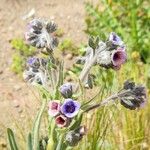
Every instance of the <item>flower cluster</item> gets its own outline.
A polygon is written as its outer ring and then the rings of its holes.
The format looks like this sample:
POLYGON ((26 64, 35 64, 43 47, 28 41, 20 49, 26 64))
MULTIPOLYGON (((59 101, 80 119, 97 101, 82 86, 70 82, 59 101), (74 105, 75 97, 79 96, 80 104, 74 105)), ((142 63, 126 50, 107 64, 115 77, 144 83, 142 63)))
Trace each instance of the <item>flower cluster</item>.
POLYGON ((49 102, 48 108, 48 112, 50 116, 55 117, 55 121, 58 127, 67 127, 70 123, 72 118, 76 116, 78 114, 80 107, 80 103, 70 98, 69 99, 65 99, 64 103, 63 104, 59 103, 61 102, 57 100, 53 100, 49 102))
POLYGON ((72 96, 72 87, 70 83, 66 83, 68 84, 65 84, 60 87, 60 91, 63 97, 66 98, 62 104, 61 103, 59 100, 53 100, 49 102, 48 108, 48 112, 50 116, 55 117, 55 121, 58 127, 67 127, 70 123, 72 118, 76 116, 78 113, 80 109, 80 104, 79 102, 72 99, 73 98, 68 98, 72 96))
POLYGON ((47 64, 47 60, 42 58, 32 57, 31 59, 30 57, 27 61, 27 69, 23 72, 23 76, 24 80, 32 84, 39 83, 37 84, 42 84, 42 85, 46 83, 47 77, 45 75, 45 68, 47 64))
POLYGON ((54 35, 55 30, 56 32, 57 27, 55 23, 51 21, 47 21, 40 19, 34 19, 28 24, 26 33, 25 34, 25 38, 26 40, 29 44, 38 48, 44 48, 44 47, 48 49, 48 50, 52 50, 58 45, 58 41, 56 37, 54 35))
POLYGON ((118 94, 120 98, 120 103, 125 107, 129 109, 134 110, 134 109, 143 107, 145 105, 147 101, 146 100, 146 90, 144 86, 140 85, 135 85, 135 82, 128 80, 124 83, 124 86, 123 91, 118 94))
POLYGON ((85 56, 81 57, 78 61, 83 63, 91 61, 96 54, 97 57, 95 62, 95 66, 97 64, 103 67, 108 68, 112 68, 116 70, 120 69, 122 64, 124 64, 126 62, 127 58, 127 56, 124 43, 123 42, 119 36, 113 32, 109 34, 109 36, 107 41, 105 42, 96 40, 96 42, 92 41, 92 45, 91 42, 91 40, 89 40, 89 47, 87 47, 85 56))
POLYGON ((112 32, 113 33, 110 33, 109 37, 105 44, 106 44, 106 49, 104 51, 100 51, 99 56, 98 54, 97 64, 106 68, 120 69, 121 65, 125 63, 127 58, 127 55, 125 50, 125 46, 122 40, 121 39, 116 33, 112 32))

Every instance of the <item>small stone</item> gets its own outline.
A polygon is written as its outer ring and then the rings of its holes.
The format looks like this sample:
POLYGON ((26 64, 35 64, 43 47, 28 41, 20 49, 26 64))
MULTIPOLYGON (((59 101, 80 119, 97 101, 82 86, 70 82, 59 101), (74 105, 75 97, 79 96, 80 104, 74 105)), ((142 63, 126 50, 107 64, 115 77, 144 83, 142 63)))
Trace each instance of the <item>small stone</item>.
POLYGON ((71 60, 72 60, 73 56, 70 52, 69 54, 66 55, 66 59, 71 60))
POLYGON ((23 115, 20 115, 21 118, 25 118, 25 115, 21 114, 23 115))
POLYGON ((14 100, 13 105, 15 108, 21 107, 20 106, 17 100, 14 100))
POLYGON ((22 113, 23 111, 24 110, 20 109, 19 108, 18 113, 22 113))
POLYGON ((69 82, 73 81, 72 80, 72 78, 68 77, 66 77, 66 80, 69 82))
POLYGON ((5 140, 4 139, 0 139, 0 144, 1 148, 6 148, 7 145, 5 140))
POLYGON ((143 150, 147 150, 149 146, 148 145, 145 141, 143 144, 142 142, 142 148, 143 150))
POLYGON ((15 91, 17 91, 21 90, 21 86, 17 85, 15 85, 14 88, 15 91))

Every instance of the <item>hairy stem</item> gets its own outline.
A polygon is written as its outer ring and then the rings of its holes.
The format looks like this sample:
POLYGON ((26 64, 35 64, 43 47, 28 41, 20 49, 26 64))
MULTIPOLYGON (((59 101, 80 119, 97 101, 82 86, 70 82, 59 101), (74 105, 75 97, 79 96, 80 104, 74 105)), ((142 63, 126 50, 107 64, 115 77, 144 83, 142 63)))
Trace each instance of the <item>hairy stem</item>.
MULTIPOLYGON (((106 46, 101 46, 103 47, 99 47, 96 52, 96 49, 92 51, 95 51, 93 53, 93 57, 88 59, 88 61, 87 59, 82 70, 79 77, 79 79, 83 84, 85 82, 86 78, 90 71, 93 65, 96 64, 97 58, 99 54, 99 52, 104 51, 106 48, 106 46)), ((79 87, 79 85, 78 83, 75 89, 75 93, 78 89, 79 87)))
POLYGON ((83 112, 89 112, 89 111, 99 107, 104 106, 110 102, 112 99, 114 101, 119 98, 126 95, 127 94, 131 92, 130 90, 122 90, 118 92, 119 93, 114 94, 109 97, 105 99, 101 102, 90 107, 86 110, 83 112))
POLYGON ((86 110, 85 111, 85 112, 89 112, 89 111, 94 109, 105 105, 109 103, 111 101, 109 100, 114 100, 118 98, 118 94, 115 94, 107 98, 101 102, 90 107, 86 110))

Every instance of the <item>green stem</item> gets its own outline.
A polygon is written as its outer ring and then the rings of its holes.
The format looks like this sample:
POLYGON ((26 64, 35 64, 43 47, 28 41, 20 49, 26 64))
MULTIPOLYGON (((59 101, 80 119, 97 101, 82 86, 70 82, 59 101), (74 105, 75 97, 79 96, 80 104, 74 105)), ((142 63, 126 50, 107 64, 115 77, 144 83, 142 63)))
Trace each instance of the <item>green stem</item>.
POLYGON ((47 150, 54 150, 55 149, 55 145, 53 137, 54 139, 54 137, 55 123, 53 122, 51 122, 50 136, 49 137, 48 143, 47 150))
POLYGON ((59 140, 56 150, 62 150, 63 144, 63 140, 64 134, 61 134, 59 138, 59 140))

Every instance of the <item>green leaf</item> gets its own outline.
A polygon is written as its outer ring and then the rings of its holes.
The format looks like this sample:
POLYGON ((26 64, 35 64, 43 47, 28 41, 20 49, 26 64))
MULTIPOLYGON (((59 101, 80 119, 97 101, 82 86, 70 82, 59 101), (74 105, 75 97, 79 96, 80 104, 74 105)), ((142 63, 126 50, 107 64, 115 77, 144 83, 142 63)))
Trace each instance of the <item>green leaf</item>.
POLYGON ((27 142, 28 146, 28 150, 32 150, 32 137, 31 133, 29 133, 28 138, 28 144, 27 142))
POLYGON ((42 102, 42 105, 37 115, 36 119, 34 123, 33 132, 32 130, 33 144, 33 150, 39 150, 39 131, 42 115, 43 113, 46 105, 46 101, 47 102, 45 98, 42 102))
POLYGON ((88 43, 91 48, 95 49, 95 46, 94 39, 95 38, 91 37, 90 36, 89 41, 88 43))
POLYGON ((62 61, 59 66, 59 72, 58 77, 58 81, 56 86, 55 99, 59 99, 60 94, 59 89, 59 88, 63 83, 63 76, 64 78, 63 71, 63 67, 64 63, 62 61))
POLYGON ((7 133, 10 146, 11 150, 19 150, 17 145, 15 139, 13 131, 9 128, 7 128, 7 133))

